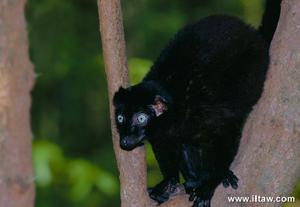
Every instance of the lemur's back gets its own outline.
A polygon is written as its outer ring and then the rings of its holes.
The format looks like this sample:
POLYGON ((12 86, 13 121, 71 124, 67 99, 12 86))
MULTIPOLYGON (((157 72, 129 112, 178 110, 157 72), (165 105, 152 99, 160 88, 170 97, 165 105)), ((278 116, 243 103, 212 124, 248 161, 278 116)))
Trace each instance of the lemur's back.
POLYGON ((268 56, 267 47, 264 43, 263 39, 257 31, 245 24, 237 18, 227 16, 220 15, 216 16, 211 16, 201 20, 195 24, 187 26, 178 32, 176 36, 170 41, 154 64, 145 80, 157 80, 171 94, 175 102, 181 105, 187 106, 196 102, 207 104, 217 102, 221 103, 225 102, 231 105, 238 103, 246 104, 248 108, 259 98, 268 64, 268 56))

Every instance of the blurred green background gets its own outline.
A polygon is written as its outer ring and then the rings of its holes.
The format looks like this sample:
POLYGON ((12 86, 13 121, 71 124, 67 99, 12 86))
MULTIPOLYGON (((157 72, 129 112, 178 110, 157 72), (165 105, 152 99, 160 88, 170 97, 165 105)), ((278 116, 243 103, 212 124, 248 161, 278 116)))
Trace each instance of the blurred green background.
MULTIPOLYGON (((27 18, 30 44, 30 55, 35 67, 37 75, 37 83, 33 92, 32 123, 34 137, 33 148, 33 154, 37 188, 36 201, 36 207, 52 207, 56 206, 73 207, 120 207, 119 193, 118 174, 110 136, 110 125, 108 110, 108 99, 99 32, 98 16, 96 0, 28 0, 26 14, 27 18)), ((184 25, 195 21, 210 14, 222 13, 238 16, 254 26, 259 25, 263 10, 264 0, 258 0, 147 0, 130 0, 122 2, 131 80, 132 84, 138 82, 148 70, 152 63, 168 40, 176 31, 184 25)), ((147 154, 149 174, 149 185, 153 185, 159 181, 160 175, 158 168, 152 153, 148 146, 147 154)), ((300 186, 295 191, 295 195, 300 199, 300 186)))

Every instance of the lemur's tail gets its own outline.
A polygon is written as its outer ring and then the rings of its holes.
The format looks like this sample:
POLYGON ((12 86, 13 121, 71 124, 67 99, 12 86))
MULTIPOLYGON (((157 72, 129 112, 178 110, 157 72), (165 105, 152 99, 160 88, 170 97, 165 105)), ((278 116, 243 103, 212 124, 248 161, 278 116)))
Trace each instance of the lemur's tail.
POLYGON ((269 46, 271 42, 276 29, 280 14, 281 2, 283 0, 266 0, 266 3, 265 10, 261 24, 261 25, 259 28, 259 30, 262 35, 265 39, 267 42, 269 46))

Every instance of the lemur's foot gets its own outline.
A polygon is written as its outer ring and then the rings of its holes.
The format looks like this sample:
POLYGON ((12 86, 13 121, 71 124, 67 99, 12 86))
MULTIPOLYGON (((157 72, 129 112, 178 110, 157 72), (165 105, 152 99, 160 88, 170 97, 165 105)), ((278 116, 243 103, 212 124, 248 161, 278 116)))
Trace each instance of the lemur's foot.
POLYGON ((194 202, 192 207, 208 207, 212 206, 210 204, 211 200, 210 199, 204 200, 202 198, 198 197, 194 202))
POLYGON ((189 201, 194 203, 192 207, 210 207, 210 203, 213 193, 213 191, 206 189, 202 187, 200 182, 187 182, 183 185, 185 186, 186 193, 189 194, 189 201))
POLYGON ((226 188, 230 186, 234 189, 237 189, 238 187, 238 178, 230 169, 226 174, 222 182, 224 187, 226 188))
POLYGON ((149 196, 154 200, 160 204, 168 200, 170 196, 176 192, 177 184, 178 183, 177 179, 168 179, 164 180, 158 184, 153 188, 148 189, 149 196))
POLYGON ((190 197, 189 196, 189 201, 193 201, 193 206, 191 207, 210 207, 211 199, 213 194, 214 193, 208 190, 202 189, 204 188, 198 187, 200 188, 195 189, 191 192, 189 193, 190 197))

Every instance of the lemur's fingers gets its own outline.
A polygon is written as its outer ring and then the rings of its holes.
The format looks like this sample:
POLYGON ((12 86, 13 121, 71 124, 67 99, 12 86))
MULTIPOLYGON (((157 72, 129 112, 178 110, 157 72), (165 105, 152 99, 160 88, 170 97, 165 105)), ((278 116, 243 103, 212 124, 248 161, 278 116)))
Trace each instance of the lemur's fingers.
POLYGON ((151 198, 160 204, 166 201, 173 195, 176 193, 177 185, 177 181, 173 179, 166 179, 168 180, 164 180, 158 184, 153 188, 149 188, 148 191, 150 198, 151 198))
POLYGON ((224 179, 222 182, 222 183, 224 187, 224 188, 228 188, 230 185, 229 181, 227 180, 229 179, 224 179))
POLYGON ((232 188, 236 190, 238 187, 238 183, 235 181, 231 180, 229 181, 232 188))
POLYGON ((148 194, 149 194, 153 191, 153 187, 147 189, 148 194))
POLYGON ((223 181, 222 181, 225 188, 227 187, 224 185, 224 182, 228 181, 230 185, 233 189, 237 189, 238 187, 238 180, 239 180, 237 176, 230 170, 229 169, 228 173, 223 181))
POLYGON ((189 200, 191 202, 195 200, 196 196, 196 192, 194 191, 190 193, 189 200))
POLYGON ((210 207, 210 200, 203 200, 203 199, 198 197, 195 201, 192 207, 210 207))
POLYGON ((154 200, 159 204, 160 204, 168 200, 169 198, 169 196, 167 196, 160 194, 156 194, 152 192, 151 194, 150 192, 150 197, 154 200))
POLYGON ((230 183, 230 185, 231 185, 233 189, 237 189, 238 187, 238 178, 230 169, 229 174, 229 178, 228 179, 230 183))

